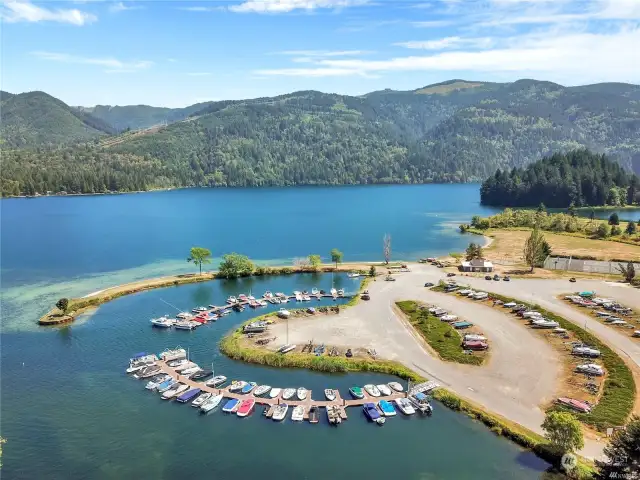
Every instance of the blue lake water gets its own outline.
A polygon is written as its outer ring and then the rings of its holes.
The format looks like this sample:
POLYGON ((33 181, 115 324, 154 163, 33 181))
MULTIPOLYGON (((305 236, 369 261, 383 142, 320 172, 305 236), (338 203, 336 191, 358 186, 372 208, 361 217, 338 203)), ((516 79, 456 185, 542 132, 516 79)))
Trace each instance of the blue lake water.
POLYGON ((306 386, 319 398, 323 388, 339 388, 345 397, 350 386, 391 381, 390 377, 374 374, 329 375, 299 370, 273 369, 232 361, 220 354, 217 344, 225 333, 257 312, 248 310, 190 332, 151 329, 149 318, 174 312, 170 304, 182 310, 212 303, 220 304, 231 294, 302 289, 341 287, 354 292, 360 283, 343 275, 314 274, 209 282, 150 291, 117 299, 64 328, 35 327, 36 318, 61 295, 82 295, 122 281, 194 269, 184 261, 191 245, 208 246, 217 256, 234 250, 266 263, 289 263, 293 257, 342 249, 346 260, 380 260, 383 234, 388 231, 393 237, 394 257, 409 259, 463 249, 470 238, 458 235, 456 226, 474 214, 492 213, 478 205, 477 185, 277 189, 267 190, 187 190, 134 195, 2 200, 2 213, 2 362, 1 391, 2 436, 9 440, 4 449, 2 476, 13 479, 244 478, 345 478, 530 479, 539 478, 548 465, 470 419, 436 404, 433 418, 392 418, 382 429, 366 422, 358 408, 349 410, 349 420, 337 429, 321 425, 277 423, 261 418, 259 411, 245 420, 215 412, 204 417, 188 406, 164 402, 123 373, 128 358, 137 351, 157 351, 178 345, 188 348, 192 358, 203 366, 214 365, 217 374, 283 387, 306 386))

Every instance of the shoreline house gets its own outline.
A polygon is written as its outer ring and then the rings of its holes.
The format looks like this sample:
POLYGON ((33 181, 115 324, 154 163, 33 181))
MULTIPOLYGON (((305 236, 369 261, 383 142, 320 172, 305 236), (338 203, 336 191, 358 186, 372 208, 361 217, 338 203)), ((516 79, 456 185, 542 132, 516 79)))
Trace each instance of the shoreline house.
POLYGON ((493 272, 493 264, 489 261, 481 258, 477 258, 470 261, 464 261, 461 263, 460 270, 464 272, 493 272))

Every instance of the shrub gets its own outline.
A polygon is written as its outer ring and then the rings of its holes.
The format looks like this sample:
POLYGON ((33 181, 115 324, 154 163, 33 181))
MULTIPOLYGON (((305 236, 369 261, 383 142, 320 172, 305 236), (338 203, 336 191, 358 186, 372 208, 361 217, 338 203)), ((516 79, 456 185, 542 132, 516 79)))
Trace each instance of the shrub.
POLYGON ((611 227, 611 235, 613 236, 617 236, 621 235, 622 232, 620 227, 616 225, 615 225, 611 227))

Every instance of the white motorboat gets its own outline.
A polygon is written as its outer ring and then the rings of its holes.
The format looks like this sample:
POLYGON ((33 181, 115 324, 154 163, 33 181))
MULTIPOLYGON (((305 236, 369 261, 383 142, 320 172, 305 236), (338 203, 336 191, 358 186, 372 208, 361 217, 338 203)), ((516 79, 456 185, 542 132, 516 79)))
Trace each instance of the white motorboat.
POLYGON ((228 391, 231 392, 236 392, 241 390, 247 385, 247 381, 235 381, 229 386, 228 391))
POLYGON ((395 402, 401 412, 406 415, 411 415, 415 413, 415 410, 413 406, 410 401, 406 398, 399 398, 395 400, 395 402))
POLYGON ((289 302, 289 298, 285 296, 281 296, 283 297, 279 297, 279 299, 281 304, 283 303, 287 303, 289 302))
POLYGON ((234 296, 229 296, 226 302, 229 304, 234 304, 238 302, 238 299, 234 296))
POLYGON ((216 376, 215 376, 211 379, 205 382, 205 385, 211 387, 217 387, 225 383, 227 379, 227 377, 222 375, 218 375, 216 376))
POLYGON ((282 346, 276 351, 279 353, 285 354, 293 350, 298 346, 294 344, 286 344, 282 346))
POLYGON ((148 366, 149 365, 141 364, 132 364, 134 365, 130 365, 126 370, 126 373, 134 373, 139 371, 148 366))
POLYGON ((515 302, 508 302, 503 304, 503 307, 508 308, 512 308, 516 306, 518 304, 515 302))
POLYGON ((331 288, 330 290, 330 294, 334 297, 338 296, 337 295, 337 290, 335 288, 331 288))
POLYGON ((451 314, 445 314, 440 317, 440 320, 446 322, 452 322, 457 320, 458 318, 458 316, 451 314))
POLYGON ((250 301, 254 301, 256 300, 254 296, 250 295, 246 298, 250 301))
POLYGON ((269 392, 269 397, 271 398, 275 398, 279 396, 282 391, 282 389, 280 388, 272 388, 269 392))
POLYGON ((211 397, 204 403, 201 405, 200 410, 201 412, 206 413, 217 407, 219 405, 223 398, 223 394, 219 394, 211 397))
POLYGON ((198 322, 195 322, 187 320, 182 320, 184 321, 179 321, 175 322, 174 326, 176 329, 183 330, 192 330, 196 328, 200 325, 198 322))
POLYGON ((173 325, 175 321, 174 320, 167 317, 159 317, 161 318, 156 318, 151 320, 150 323, 151 321, 152 326, 160 328, 171 328, 173 325))
POLYGON ((303 300, 302 294, 299 292, 294 292, 295 300, 299 302, 303 300))
POLYGON ((602 366, 595 364, 585 364, 576 366, 576 371, 580 373, 588 374, 589 375, 600 376, 604 375, 604 370, 602 366))
POLYGON ((541 318, 542 316, 542 314, 536 311, 526 311, 522 314, 523 318, 541 318))
POLYGON ((181 312, 176 315, 176 318, 186 320, 190 319, 194 316, 191 313, 187 312, 181 312))
POLYGON ((302 296, 302 301, 310 301, 311 299, 312 298, 308 295, 304 294, 302 296))
POLYGON ((177 381, 173 379, 170 379, 159 385, 156 390, 160 394, 165 392, 173 388, 177 385, 177 381))
POLYGON ((287 388, 283 390, 282 398, 285 400, 291 399, 295 394, 296 392, 296 390, 292 388, 287 388))
POLYGON ((386 396, 393 394, 389 386, 384 384, 378 384, 376 386, 381 394, 381 395, 386 396))
POLYGON ((327 400, 332 401, 336 399, 336 395, 335 390, 331 389, 325 389, 324 392, 325 396, 327 400))
POLYGON ((204 403, 210 399, 213 394, 209 392, 205 392, 205 393, 200 394, 191 404, 192 407, 197 408, 201 407, 204 403))
POLYGON ((301 387, 297 389, 297 395, 298 399, 302 401, 306 399, 307 395, 307 390, 303 387, 301 387))
POLYGON ((600 356, 600 351, 586 346, 577 346, 573 348, 572 353, 573 355, 589 357, 595 358, 600 356))
POLYGON ((390 387, 397 392, 401 392, 404 390, 402 385, 398 382, 390 382, 388 383, 389 387, 390 387))
POLYGON ((315 288, 312 288, 311 293, 311 295, 316 296, 320 294, 320 293, 319 289, 315 288))
POLYGON ((268 306, 268 305, 267 301, 263 300, 257 300, 256 303, 260 306, 268 306))
POLYGON ((179 383, 169 390, 165 391, 161 396, 162 400, 167 400, 175 397, 189 389, 189 386, 185 384, 179 383))
POLYGON ((303 421, 304 417, 304 406, 300 405, 298 405, 293 409, 292 416, 292 420, 295 421, 303 421))
POLYGON ((360 274, 358 273, 348 273, 347 277, 348 276, 350 278, 356 278, 360 276, 360 274))
POLYGON ((475 300, 483 300, 488 298, 488 294, 485 292, 478 292, 474 294, 472 298, 475 300))
POLYGON ((363 387, 367 393, 371 396, 375 397, 379 397, 381 394, 377 387, 372 384, 368 384, 363 387))
POLYGON ((198 366, 197 365, 183 370, 180 373, 180 375, 187 376, 189 376, 201 370, 203 370, 198 366))
POLYGON ((181 372, 187 369, 191 368, 195 366, 197 367, 197 366, 194 362, 188 361, 185 362, 173 368, 177 372, 181 372))
POLYGON ((185 358, 178 360, 174 360, 170 362, 167 363, 168 366, 175 369, 176 368, 189 362, 186 358, 185 358))
POLYGON ((273 413, 272 418, 275 421, 282 421, 286 417, 288 410, 289 406, 285 403, 277 405, 276 406, 273 413))
POLYGON ((463 338, 463 341, 467 342, 472 341, 486 341, 487 339, 486 337, 481 335, 475 334, 465 334, 463 338))
POLYGON ((559 323, 555 321, 546 320, 542 318, 538 319, 535 319, 531 320, 532 327, 535 328, 545 329, 548 328, 555 328, 559 327, 559 323))
POLYGON ((342 288, 337 290, 337 295, 340 297, 344 297, 345 293, 344 288, 343 290, 342 288))
POLYGON ((280 308, 277 315, 279 316, 277 317, 283 318, 285 319, 290 317, 290 313, 287 309, 283 308, 280 308))
POLYGON ((260 396, 265 394, 271 390, 271 386, 267 385, 260 385, 262 386, 258 386, 254 391, 254 396, 260 396))
POLYGON ((168 380, 172 377, 172 376, 164 374, 166 375, 161 375, 158 377, 150 381, 145 385, 145 389, 150 390, 155 390, 159 385, 168 380))

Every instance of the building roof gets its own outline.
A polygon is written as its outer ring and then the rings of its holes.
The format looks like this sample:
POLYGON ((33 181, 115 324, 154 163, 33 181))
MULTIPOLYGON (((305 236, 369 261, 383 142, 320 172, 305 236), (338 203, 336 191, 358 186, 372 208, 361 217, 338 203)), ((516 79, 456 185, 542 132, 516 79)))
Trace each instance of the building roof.
POLYGON ((474 259, 470 261, 463 261, 462 264, 463 267, 482 267, 484 268, 493 267, 492 262, 489 261, 484 259, 474 259))

